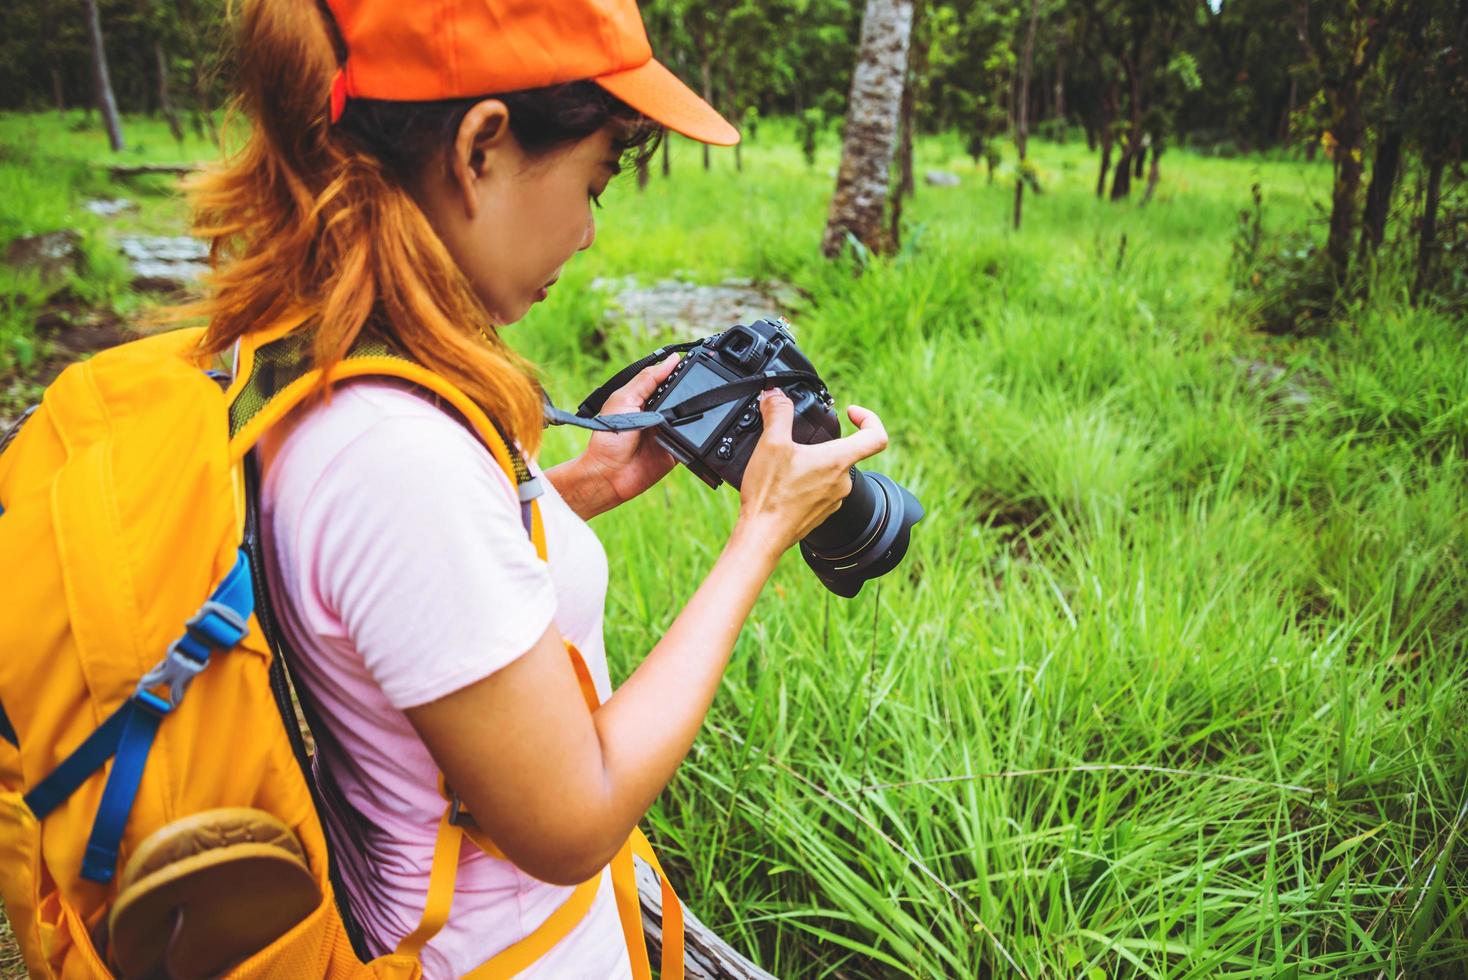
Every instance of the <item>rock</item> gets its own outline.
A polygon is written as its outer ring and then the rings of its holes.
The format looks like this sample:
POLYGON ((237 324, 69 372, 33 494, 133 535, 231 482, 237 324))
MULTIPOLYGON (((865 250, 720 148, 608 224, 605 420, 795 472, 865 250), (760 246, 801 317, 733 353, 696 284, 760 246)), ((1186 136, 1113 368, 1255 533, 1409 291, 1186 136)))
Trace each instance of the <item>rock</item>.
POLYGON ((209 271, 208 247, 203 241, 187 236, 126 236, 119 239, 118 244, 128 261, 134 276, 133 285, 135 289, 151 291, 175 291, 189 288, 204 274, 209 271))
POLYGON ((113 217, 124 212, 138 209, 137 202, 122 198, 110 198, 108 199, 91 199, 86 201, 84 206, 88 211, 101 217, 113 217))
POLYGON ((75 272, 80 258, 80 236, 73 230, 61 230, 34 236, 15 238, 7 247, 5 261, 9 267, 20 270, 37 269, 42 284, 49 287, 63 281, 69 273, 75 272))
POLYGON ((959 186, 961 180, 958 175, 940 170, 931 170, 926 172, 924 177, 925 183, 931 186, 942 186, 946 187, 959 186))
POLYGON ((1244 372, 1246 382, 1252 387, 1262 392, 1267 400, 1281 407, 1290 408, 1306 408, 1315 402, 1317 395, 1313 388, 1318 391, 1327 389, 1329 385, 1324 379, 1307 372, 1299 372, 1293 375, 1283 366, 1263 361, 1234 357, 1233 364, 1244 372))
POLYGON ((669 332, 681 339, 695 339, 717 332, 734 324, 792 312, 809 300, 808 294, 793 284, 747 278, 732 278, 713 285, 701 285, 679 279, 665 279, 649 286, 640 285, 635 277, 593 280, 592 290, 612 294, 607 319, 644 337, 669 332))

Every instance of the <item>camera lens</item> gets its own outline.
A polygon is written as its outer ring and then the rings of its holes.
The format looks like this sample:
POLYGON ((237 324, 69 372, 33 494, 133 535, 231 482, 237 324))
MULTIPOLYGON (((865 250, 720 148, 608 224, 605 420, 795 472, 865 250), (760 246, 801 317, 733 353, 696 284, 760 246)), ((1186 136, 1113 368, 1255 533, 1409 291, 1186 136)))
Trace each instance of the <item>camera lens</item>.
POLYGON ((852 490, 837 511, 802 540, 800 548, 803 557, 823 584, 833 592, 847 598, 854 597, 866 581, 880 576, 898 566, 907 551, 911 527, 924 516, 924 509, 912 493, 883 474, 864 473, 853 466, 851 472, 852 490))

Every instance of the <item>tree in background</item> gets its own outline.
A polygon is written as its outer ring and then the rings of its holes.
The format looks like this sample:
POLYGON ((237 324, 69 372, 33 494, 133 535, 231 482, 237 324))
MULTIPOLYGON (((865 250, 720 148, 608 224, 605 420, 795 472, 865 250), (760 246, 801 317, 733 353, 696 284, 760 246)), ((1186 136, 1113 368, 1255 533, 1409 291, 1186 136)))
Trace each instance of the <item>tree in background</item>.
POLYGON ((964 146, 974 161, 986 163, 990 182, 1002 157, 1001 138, 1010 128, 1008 91, 1014 71, 1015 55, 1011 41, 1018 21, 1019 5, 970 1, 929 5, 915 43, 925 46, 924 71, 914 79, 917 128, 932 131, 955 130, 964 138, 964 146))
MULTIPOLYGON (((895 139, 873 125, 871 93, 853 72, 863 34, 864 7, 838 0, 646 0, 641 9, 658 55, 754 139, 757 121, 780 116, 793 119, 801 150, 812 166, 827 132, 842 129, 846 152, 832 210, 835 227, 879 211, 854 238, 881 252, 899 240, 902 196, 914 190, 911 140, 920 133, 953 132, 993 182, 1009 133, 1016 139, 1018 183, 1031 176, 1032 135, 1059 138, 1078 123, 1097 158, 1096 193, 1117 202, 1155 199, 1164 152, 1181 145, 1222 154, 1280 147, 1312 157, 1324 149, 1334 168, 1325 261, 1313 261, 1326 291, 1363 288, 1351 268, 1411 234, 1417 254, 1419 295, 1459 273, 1433 269, 1459 254, 1454 182, 1463 156, 1464 42, 1468 0, 1042 0, 923 0, 899 5, 911 11, 907 36, 881 35, 906 46, 886 79, 896 95, 895 139), (866 101, 847 107, 854 90, 866 101), (1146 192, 1130 195, 1145 176, 1146 192)), ((87 107, 85 125, 99 119, 116 146, 123 140, 116 110, 163 115, 177 138, 190 121, 200 137, 216 136, 214 108, 230 97, 228 31, 238 7, 225 0, 9 0, 0 7, 0 109, 87 107)), ((1015 187, 1016 210, 1022 221, 1025 189, 1015 187)), ((660 169, 669 176, 671 160, 665 148, 660 169)), ((747 161, 736 147, 736 170, 747 161)))
POLYGON ((1331 211, 1326 253, 1336 284, 1344 286, 1349 268, 1357 214, 1357 200, 1363 173, 1364 144, 1367 137, 1364 84, 1393 32, 1404 6, 1388 0, 1335 0, 1325 3, 1294 0, 1295 31, 1308 67, 1317 78, 1322 96, 1320 109, 1326 123, 1325 140, 1331 152, 1334 171, 1331 211))
POLYGON ((1417 220, 1416 272, 1412 289, 1413 303, 1421 303, 1433 285, 1440 248, 1438 237, 1444 173, 1449 165, 1462 165, 1468 143, 1464 136, 1463 107, 1468 104, 1468 0, 1430 0, 1430 10, 1420 35, 1411 38, 1408 53, 1417 61, 1419 73, 1410 98, 1402 110, 1404 136, 1418 148, 1424 173, 1421 211, 1417 220))
POLYGON ((1031 75, 1033 70, 1035 35, 1039 14, 1039 0, 1031 0, 1023 50, 1020 59, 1019 92, 1017 102, 1015 133, 1018 172, 1016 176, 1013 215, 1013 226, 1017 231, 1021 226, 1024 187, 1026 182, 1025 174, 1031 75))
POLYGON ((109 73, 97 0, 84 0, 85 11, 92 64, 93 80, 96 103, 102 116, 111 147, 115 153, 125 147, 120 119, 109 73))
POLYGON ((886 253, 896 245, 884 220, 888 196, 889 174, 898 127, 913 17, 913 0, 867 0, 863 17, 861 39, 848 102, 841 163, 821 248, 826 257, 837 256, 852 238, 873 254, 886 253))

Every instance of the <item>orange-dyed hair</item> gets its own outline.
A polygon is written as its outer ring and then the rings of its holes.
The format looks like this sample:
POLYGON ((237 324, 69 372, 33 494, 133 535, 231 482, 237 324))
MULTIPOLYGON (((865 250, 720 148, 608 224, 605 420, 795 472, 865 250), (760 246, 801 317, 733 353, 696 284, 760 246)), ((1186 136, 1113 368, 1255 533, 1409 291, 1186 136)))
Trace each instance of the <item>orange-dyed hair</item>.
POLYGON ((371 331, 460 388, 530 454, 539 448, 542 423, 541 391, 530 364, 507 347, 471 287, 402 183, 401 165, 370 152, 342 126, 330 125, 327 95, 342 52, 325 8, 299 0, 246 0, 240 17, 236 51, 240 92, 236 107, 249 121, 249 133, 243 145, 220 164, 192 177, 185 187, 194 211, 194 233, 209 242, 213 269, 203 299, 157 313, 158 323, 207 320, 201 353, 224 353, 241 337, 302 309, 311 313, 312 363, 325 369, 340 360, 364 331, 371 331))

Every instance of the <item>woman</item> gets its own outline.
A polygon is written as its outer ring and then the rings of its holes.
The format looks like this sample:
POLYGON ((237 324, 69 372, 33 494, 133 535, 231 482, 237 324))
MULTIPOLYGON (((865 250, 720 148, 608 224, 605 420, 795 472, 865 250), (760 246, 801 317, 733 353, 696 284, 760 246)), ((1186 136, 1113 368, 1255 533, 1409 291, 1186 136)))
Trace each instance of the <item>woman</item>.
MULTIPOLYGON (((324 729, 317 759, 348 805, 326 815, 351 909, 375 955, 390 951, 422 914, 442 797, 440 771, 508 860, 472 850, 461 859, 450 920, 422 954, 428 977, 460 975, 535 929, 577 884, 602 871, 689 751, 744 620, 781 553, 835 510, 849 489, 848 467, 885 447, 885 433, 872 412, 850 408, 858 433, 817 447, 791 443, 791 401, 775 390, 761 401, 766 430, 744 477, 739 517, 719 558, 668 631, 615 694, 610 689, 601 634, 608 566, 588 519, 637 496, 671 469, 670 457, 640 434, 595 434, 582 456, 548 470, 542 507, 551 561, 542 563, 524 534, 515 488, 460 419, 420 390, 371 378, 338 387, 330 398, 305 405, 262 444, 261 508, 272 594, 306 694, 324 729), (588 713, 562 641, 582 650, 604 704, 588 713)), ((222 260, 209 300, 207 347, 226 352, 242 335, 304 308, 311 358, 330 365, 363 336, 385 341, 460 387, 531 456, 541 435, 540 386, 498 332, 547 296, 567 261, 594 242, 593 204, 627 152, 647 152, 659 123, 712 144, 738 141, 733 128, 653 60, 633 1, 529 3, 331 0, 328 9, 292 0, 258 0, 245 8, 239 54, 244 106, 255 128, 240 154, 194 189, 200 221, 222 260)), ((600 889, 589 913, 527 975, 626 977, 629 965, 609 887, 600 889)), ((676 363, 673 359, 644 371, 607 403, 606 412, 636 410, 676 363)))

